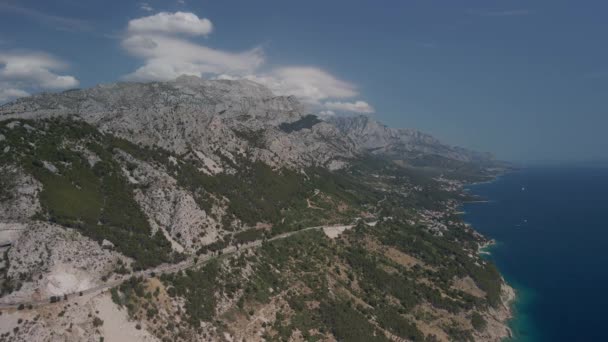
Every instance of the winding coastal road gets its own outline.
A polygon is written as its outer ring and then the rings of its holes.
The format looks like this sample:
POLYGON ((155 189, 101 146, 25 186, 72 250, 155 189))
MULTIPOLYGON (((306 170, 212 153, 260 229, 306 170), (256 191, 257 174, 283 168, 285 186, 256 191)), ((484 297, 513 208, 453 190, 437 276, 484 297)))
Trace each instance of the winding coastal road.
MULTIPOLYGON (((265 240, 256 240, 249 243, 238 246, 229 246, 221 250, 221 253, 216 253, 207 254, 196 257, 191 257, 181 262, 174 264, 164 264, 155 268, 134 272, 119 279, 106 282, 97 286, 81 291, 63 294, 70 300, 75 297, 97 294, 118 286, 132 277, 140 277, 147 279, 162 274, 174 273, 205 264, 211 260, 247 249, 256 248, 262 245, 265 240)), ((37 300, 29 300, 9 302, 0 302, 0 310, 5 309, 16 309, 22 306, 26 308, 30 306, 35 307, 64 303, 63 296, 58 296, 61 300, 51 303, 49 298, 37 300)), ((353 228, 354 224, 349 225, 317 226, 307 227, 299 230, 278 235, 266 240, 267 241, 273 241, 283 239, 306 231, 315 230, 324 230, 327 235, 327 230, 336 230, 340 233, 347 229, 353 228)))

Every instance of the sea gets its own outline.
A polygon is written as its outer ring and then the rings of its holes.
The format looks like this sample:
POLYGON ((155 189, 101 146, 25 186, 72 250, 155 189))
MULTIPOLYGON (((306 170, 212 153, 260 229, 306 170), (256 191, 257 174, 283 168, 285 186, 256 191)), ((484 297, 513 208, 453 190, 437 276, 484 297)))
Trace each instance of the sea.
POLYGON ((508 341, 526 342, 533 341, 608 341, 608 166, 594 165, 529 166, 503 175, 492 182, 473 185, 467 188, 472 193, 480 196, 487 201, 464 204, 464 219, 485 236, 496 240, 496 244, 490 247, 488 256, 498 267, 508 283, 514 287, 517 293, 517 299, 513 306, 514 317, 509 324, 515 336, 508 341))

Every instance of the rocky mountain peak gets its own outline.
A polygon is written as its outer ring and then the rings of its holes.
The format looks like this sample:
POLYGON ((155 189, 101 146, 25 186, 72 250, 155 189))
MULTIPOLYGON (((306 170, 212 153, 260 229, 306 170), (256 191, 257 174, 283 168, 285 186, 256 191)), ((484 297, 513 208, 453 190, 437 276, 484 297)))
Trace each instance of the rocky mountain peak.
POLYGON ((417 158, 421 155, 433 155, 466 162, 481 158, 477 153, 444 145, 432 136, 410 129, 393 129, 367 116, 337 117, 320 121, 306 113, 303 105, 293 96, 275 96, 266 86, 247 80, 207 80, 194 76, 183 75, 172 81, 143 83, 123 82, 53 94, 47 93, 25 98, 0 106, 0 120, 12 118, 37 119, 72 116, 95 126, 102 131, 121 137, 138 144, 160 147, 179 154, 203 155, 218 164, 225 158, 233 160, 236 155, 246 155, 253 160, 260 160, 272 166, 300 167, 315 165, 334 168, 346 165, 348 160, 369 152, 401 160, 417 158))
POLYGON ((195 76, 187 75, 183 75, 170 82, 178 89, 185 91, 191 91, 195 93, 219 96, 221 95, 228 96, 232 98, 264 98, 269 99, 276 96, 265 86, 247 79, 229 80, 220 79, 216 80, 208 80, 195 76))

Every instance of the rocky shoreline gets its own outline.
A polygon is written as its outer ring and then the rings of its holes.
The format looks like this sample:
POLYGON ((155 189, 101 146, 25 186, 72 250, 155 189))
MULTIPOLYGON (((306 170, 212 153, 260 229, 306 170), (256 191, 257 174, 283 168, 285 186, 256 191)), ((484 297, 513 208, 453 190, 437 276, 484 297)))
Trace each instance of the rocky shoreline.
POLYGON ((512 306, 516 298, 516 291, 504 281, 501 291, 501 305, 497 308, 490 308, 485 316, 487 324, 486 330, 476 335, 476 340, 483 341, 502 341, 507 338, 511 338, 513 335, 512 331, 507 323, 513 318, 512 306))
MULTIPOLYGON (((501 304, 499 308, 491 308, 488 312, 486 319, 488 323, 486 331, 484 333, 479 335, 481 341, 501 341, 507 338, 511 338, 513 335, 508 323, 513 317, 513 310, 512 308, 517 296, 515 289, 509 285, 503 277, 502 279, 503 283, 501 290, 501 304)), ((486 249, 496 244, 495 239, 491 239, 479 244, 478 253, 480 255, 489 255, 490 253, 486 249)))
MULTIPOLYGON (((485 330, 475 335, 476 340, 485 341, 502 341, 513 336, 513 332, 509 326, 509 322, 513 317, 513 306, 517 298, 517 294, 514 288, 507 283, 503 276, 502 278, 501 295, 501 305, 497 308, 490 308, 484 318, 486 319, 487 325, 485 330)), ((498 243, 493 239, 487 239, 479 243, 477 251, 477 255, 489 255, 492 253, 488 249, 498 243)), ((488 183, 495 181, 499 177, 505 173, 501 172, 493 179, 488 181, 473 183, 472 185, 488 183)), ((466 201, 466 203, 486 203, 490 201, 479 197, 479 200, 466 201)))

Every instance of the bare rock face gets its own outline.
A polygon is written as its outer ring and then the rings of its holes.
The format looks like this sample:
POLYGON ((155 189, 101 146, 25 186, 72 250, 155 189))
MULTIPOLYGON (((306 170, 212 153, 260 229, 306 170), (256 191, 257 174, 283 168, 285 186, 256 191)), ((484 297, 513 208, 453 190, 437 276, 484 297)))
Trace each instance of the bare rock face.
MULTIPOLYGON (((193 253, 200 247, 214 242, 222 235, 220 221, 225 212, 225 208, 214 204, 209 213, 202 210, 196 202, 192 194, 179 186, 177 180, 170 176, 162 166, 152 164, 136 159, 124 152, 118 151, 118 160, 124 164, 128 163, 135 166, 132 170, 122 169, 126 176, 133 184, 141 185, 134 192, 134 198, 148 219, 153 233, 160 230, 171 243, 174 250, 181 252, 193 253)), ((216 165, 210 164, 209 169, 215 170, 216 165)))
POLYGON ((3 254, 1 283, 4 289, 12 288, 8 295, 2 297, 0 303, 8 303, 17 300, 34 298, 40 300, 46 299, 50 296, 57 296, 91 288, 102 282, 101 278, 114 270, 118 263, 128 266, 132 261, 118 253, 102 247, 99 243, 83 236, 78 231, 50 223, 33 220, 34 215, 41 211, 39 196, 43 189, 41 184, 24 170, 8 163, 0 171, 2 193, 0 197, 0 250, 3 254))
POLYGON ((19 168, 11 165, 4 167, 0 167, 0 174, 2 178, 0 181, 2 183, 0 197, 0 222, 21 222, 31 218, 34 214, 40 210, 40 204, 38 199, 38 195, 41 190, 41 185, 39 182, 19 168))
POLYGON ((512 331, 505 322, 506 322, 513 317, 512 305, 515 299, 516 294, 513 288, 505 283, 501 286, 501 305, 497 308, 490 308, 488 312, 483 315, 487 323, 487 326, 485 330, 481 332, 476 332, 475 336, 476 340, 483 341, 501 341, 513 337, 512 331))
POLYGON ((103 249, 97 242, 83 236, 75 230, 43 222, 31 222, 25 226, 21 233, 6 254, 10 262, 6 271, 6 276, 15 286, 17 290, 2 298, 2 302, 9 302, 20 299, 37 298, 41 300, 52 296, 56 296, 88 289, 102 283, 101 279, 104 275, 109 274, 119 265, 128 265, 131 261, 120 254, 107 249, 103 249))
POLYGON ((121 83, 97 86, 89 89, 68 91, 60 94, 42 94, 22 99, 0 107, 0 119, 15 118, 43 118, 57 116, 75 116, 107 132, 147 146, 158 146, 180 155, 196 151, 223 168, 221 156, 233 159, 239 156, 246 156, 253 161, 258 160, 275 167, 285 166, 294 168, 308 166, 337 167, 347 164, 343 162, 369 150, 387 155, 412 157, 422 154, 434 154, 461 161, 470 161, 487 156, 444 145, 431 136, 414 130, 389 128, 365 116, 332 119, 286 131, 280 125, 300 122, 306 117, 305 107, 292 96, 276 96, 265 86, 246 80, 206 80, 193 76, 182 76, 171 82, 121 83))
POLYGON ((318 160, 316 152, 324 142, 317 139, 319 135, 334 139, 337 132, 328 127, 317 132, 313 138, 317 143, 309 148, 307 142, 302 140, 300 135, 290 136, 276 128, 282 123, 296 121, 302 117, 303 107, 294 97, 274 96, 266 87, 247 80, 234 81, 220 80, 207 81, 193 76, 183 76, 171 82, 137 83, 122 83, 98 86, 90 89, 70 91, 59 94, 43 94, 20 100, 0 108, 0 118, 43 118, 57 116, 76 116, 96 126, 101 130, 147 146, 158 146, 181 155, 196 149, 217 162, 221 161, 215 156, 217 151, 235 154, 251 151, 253 156, 271 164, 309 164, 318 160), (274 147, 266 150, 266 140, 274 147), (251 141, 254 136, 260 141, 251 141))
POLYGON ((165 235, 173 244, 173 248, 179 252, 195 252, 197 248, 215 241, 219 234, 219 223, 205 212, 199 208, 194 199, 189 193, 175 187, 167 187, 155 186, 146 190, 145 193, 141 191, 136 192, 135 197, 145 213, 149 216, 151 225, 153 229, 161 229, 165 235))

